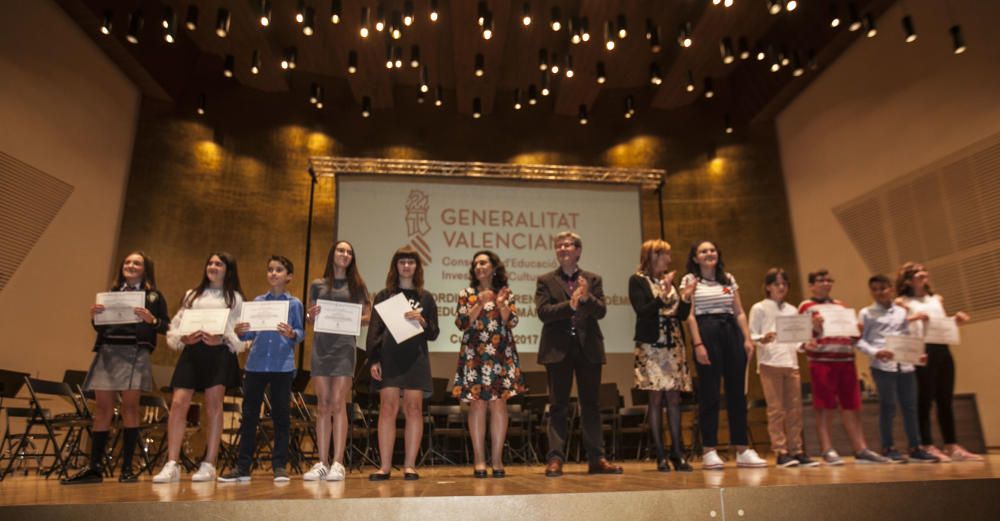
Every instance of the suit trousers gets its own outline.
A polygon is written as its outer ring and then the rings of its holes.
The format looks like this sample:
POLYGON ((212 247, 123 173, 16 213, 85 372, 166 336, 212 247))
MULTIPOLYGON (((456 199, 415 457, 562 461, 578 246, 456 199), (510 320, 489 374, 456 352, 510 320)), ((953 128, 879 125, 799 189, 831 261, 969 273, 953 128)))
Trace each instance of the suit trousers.
POLYGON ((566 461, 565 446, 568 435, 568 415, 570 394, 575 373, 582 419, 581 424, 583 444, 588 462, 595 463, 604 457, 603 442, 599 408, 599 392, 601 381, 602 364, 589 361, 583 354, 579 346, 574 346, 559 363, 546 364, 550 405, 548 431, 549 452, 546 459, 557 458, 562 461, 566 461))

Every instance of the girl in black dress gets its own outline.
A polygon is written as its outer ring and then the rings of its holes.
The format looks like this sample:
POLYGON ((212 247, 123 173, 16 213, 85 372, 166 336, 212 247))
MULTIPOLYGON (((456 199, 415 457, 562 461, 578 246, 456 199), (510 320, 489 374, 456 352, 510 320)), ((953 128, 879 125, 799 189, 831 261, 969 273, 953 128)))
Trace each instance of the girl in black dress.
POLYGON ((374 306, 402 292, 412 309, 404 314, 404 318, 419 322, 423 329, 422 333, 397 344, 376 310, 372 315, 367 340, 367 348, 373 384, 380 394, 380 407, 378 427, 378 436, 381 465, 379 471, 370 475, 370 481, 388 480, 392 467, 392 457, 396 431, 396 419, 402 395, 405 420, 404 449, 404 479, 409 480, 420 479, 415 470, 417 453, 420 447, 423 432, 422 399, 433 391, 427 343, 436 339, 439 333, 437 308, 433 295, 423 289, 423 272, 420 257, 412 248, 405 246, 395 252, 391 260, 385 288, 374 297, 374 306))

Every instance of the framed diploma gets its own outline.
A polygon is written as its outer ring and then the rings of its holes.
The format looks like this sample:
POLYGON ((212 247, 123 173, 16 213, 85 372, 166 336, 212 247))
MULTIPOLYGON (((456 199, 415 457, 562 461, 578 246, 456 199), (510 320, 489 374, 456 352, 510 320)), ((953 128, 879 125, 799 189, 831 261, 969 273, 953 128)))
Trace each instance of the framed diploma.
POLYGON ((813 308, 817 310, 823 318, 823 326, 822 324, 823 337, 858 337, 860 334, 858 326, 856 311, 854 309, 835 306, 820 305, 813 308))
POLYGON ((220 335, 224 334, 227 326, 230 309, 226 308, 215 308, 213 309, 185 309, 181 317, 181 322, 179 326, 180 333, 185 335, 199 331, 203 331, 212 335, 220 335))
POLYGON ((412 310, 411 306, 403 293, 397 293, 396 295, 376 305, 375 309, 391 334, 396 343, 398 344, 423 332, 423 329, 418 320, 409 320, 404 318, 404 314, 412 310))
POLYGON ((277 331, 277 327, 279 323, 288 323, 289 300, 278 300, 276 301, 263 301, 243 302, 241 309, 240 322, 245 322, 250 324, 250 331, 277 331))
POLYGON ((924 330, 925 334, 923 340, 926 343, 953 345, 960 345, 960 335, 957 324, 954 317, 931 317, 924 323, 924 330))
POLYGON ((119 292, 104 292, 96 294, 96 303, 105 306, 105 311, 94 315, 94 324, 101 325, 138 323, 142 320, 135 314, 135 307, 145 307, 145 301, 146 295, 145 291, 121 291, 119 292))
POLYGON ((363 306, 355 303, 343 302, 321 299, 317 299, 316 304, 321 308, 314 318, 314 331, 319 332, 355 336, 360 335, 363 306))
POLYGON ((781 343, 797 343, 806 342, 812 339, 813 329, 811 316, 807 315, 795 315, 791 316, 779 316, 775 317, 776 332, 776 342, 781 343))
POLYGON ((921 358, 925 352, 925 348, 924 339, 913 336, 888 336, 886 339, 886 349, 893 352, 893 362, 905 363, 915 365, 923 365, 921 358))

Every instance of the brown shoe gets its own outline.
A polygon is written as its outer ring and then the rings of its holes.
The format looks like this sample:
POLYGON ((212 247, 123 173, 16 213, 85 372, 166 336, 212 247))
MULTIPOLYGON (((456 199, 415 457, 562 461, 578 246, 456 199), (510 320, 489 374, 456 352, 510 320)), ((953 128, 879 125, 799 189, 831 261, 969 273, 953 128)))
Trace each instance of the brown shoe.
POLYGON ((558 477, 562 476, 562 472, 563 462, 559 459, 554 457, 549 459, 545 469, 545 477, 558 477))
POLYGON ((589 474, 622 474, 624 469, 620 466, 612 464, 604 458, 602 458, 595 463, 590 463, 588 471, 589 474))

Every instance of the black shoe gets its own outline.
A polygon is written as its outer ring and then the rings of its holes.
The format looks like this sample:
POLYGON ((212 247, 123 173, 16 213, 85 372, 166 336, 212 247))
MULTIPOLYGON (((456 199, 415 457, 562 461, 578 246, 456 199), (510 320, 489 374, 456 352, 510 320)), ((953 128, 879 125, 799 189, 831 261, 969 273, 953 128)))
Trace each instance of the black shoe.
POLYGON ((384 481, 390 479, 390 473, 385 473, 377 472, 369 475, 369 481, 384 481))
POLYGON ((670 472, 670 467, 668 461, 665 459, 658 459, 657 462, 656 470, 660 472, 670 472))
POLYGON ((474 469, 474 477, 480 479, 489 477, 488 476, 488 472, 484 469, 480 470, 478 469, 474 469))
POLYGON ((683 455, 677 454, 672 454, 669 459, 673 466, 675 471, 688 472, 692 472, 693 468, 683 455))
POLYGON ((420 479, 419 474, 415 472, 404 472, 404 480, 409 481, 415 481, 420 479))
POLYGON ((103 479, 103 474, 101 468, 87 467, 73 476, 61 480, 60 483, 66 485, 102 483, 103 479))
POLYGON ((120 473, 118 477, 119 483, 135 483, 139 481, 139 477, 134 472, 131 468, 123 468, 120 473))
POLYGON ((503 478, 507 475, 504 469, 493 469, 492 472, 492 477, 495 478, 503 478))

